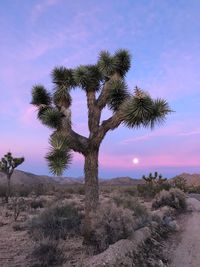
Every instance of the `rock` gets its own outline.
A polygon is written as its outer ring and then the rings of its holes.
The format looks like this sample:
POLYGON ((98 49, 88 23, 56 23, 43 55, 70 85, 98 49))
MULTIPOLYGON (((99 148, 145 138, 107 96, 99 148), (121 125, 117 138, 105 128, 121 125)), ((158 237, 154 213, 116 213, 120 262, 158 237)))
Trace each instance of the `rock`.
POLYGON ((169 225, 169 224, 172 220, 172 217, 170 216, 164 216, 163 220, 164 224, 169 225))
POLYGON ((171 229, 171 230, 175 231, 179 231, 180 229, 180 228, 176 221, 174 220, 172 221, 170 221, 168 225, 171 229))
POLYGON ((200 201, 194 198, 189 198, 186 200, 187 204, 187 211, 191 211, 189 212, 196 211, 200 211, 200 201))
POLYGON ((140 245, 144 243, 151 235, 151 231, 147 226, 136 231, 135 232, 131 239, 126 239, 117 241, 115 244, 109 246, 109 248, 103 252, 97 255, 90 258, 83 262, 82 267, 100 267, 104 266, 109 267, 115 267, 122 266, 131 267, 133 266, 133 262, 134 254, 138 249, 140 245))

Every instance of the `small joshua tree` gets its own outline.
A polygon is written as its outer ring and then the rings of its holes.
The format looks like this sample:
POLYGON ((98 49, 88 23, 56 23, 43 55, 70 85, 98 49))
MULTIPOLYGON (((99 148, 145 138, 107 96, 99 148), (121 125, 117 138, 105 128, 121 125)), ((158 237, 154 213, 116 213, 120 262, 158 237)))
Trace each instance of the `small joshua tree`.
POLYGON ((161 184, 167 180, 166 178, 163 178, 161 174, 159 175, 158 176, 158 172, 155 172, 153 176, 152 173, 149 173, 149 176, 145 177, 147 176, 143 175, 142 179, 144 179, 146 183, 152 184, 155 183, 161 184))
POLYGON ((84 156, 85 160, 84 170, 85 174, 85 218, 89 220, 89 213, 97 208, 99 198, 98 177, 98 158, 100 145, 108 131, 116 129, 121 123, 131 128, 148 127, 152 128, 164 120, 167 114, 171 111, 167 102, 163 99, 152 99, 149 94, 137 87, 135 89, 133 93, 129 92, 125 79, 125 77, 131 65, 131 58, 129 52, 125 50, 119 50, 113 55, 106 51, 100 53, 97 63, 93 65, 81 65, 74 69, 68 69, 64 67, 56 67, 52 72, 52 79, 54 84, 54 88, 51 95, 42 85, 35 85, 32 90, 32 104, 38 108, 38 117, 44 125, 54 129, 49 141, 51 148, 46 157, 48 161, 49 167, 53 174, 60 175, 68 166, 71 160, 71 151, 79 152, 84 156), (89 137, 84 137, 73 130, 71 122, 71 113, 70 108, 72 101, 70 91, 79 87, 85 91, 87 101, 89 137), (103 109, 107 106, 113 113, 111 117, 101 122, 101 116, 103 109))
POLYGON ((7 203, 10 196, 11 192, 11 177, 13 173, 14 169, 24 162, 24 158, 23 157, 19 158, 14 158, 10 152, 6 153, 0 162, 0 171, 2 171, 5 175, 6 173, 7 179, 7 188, 6 201, 7 203))

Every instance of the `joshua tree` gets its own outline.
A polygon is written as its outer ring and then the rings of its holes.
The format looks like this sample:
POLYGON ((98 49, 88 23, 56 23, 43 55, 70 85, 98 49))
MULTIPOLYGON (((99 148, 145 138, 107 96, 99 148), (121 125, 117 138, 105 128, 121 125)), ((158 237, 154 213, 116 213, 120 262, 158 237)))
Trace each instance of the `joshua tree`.
POLYGON ((14 158, 10 152, 6 153, 0 162, 0 171, 2 171, 5 175, 6 173, 7 179, 7 188, 6 201, 7 203, 10 196, 11 192, 11 177, 13 173, 14 169, 24 162, 24 158, 23 157, 19 158, 14 158))
POLYGON ((119 50, 113 55, 106 51, 100 53, 97 63, 93 65, 81 65, 74 69, 68 69, 64 67, 56 67, 52 72, 52 78, 54 85, 54 89, 51 95, 42 85, 35 85, 32 90, 32 104, 38 107, 38 117, 44 125, 54 129, 49 141, 51 147, 50 151, 46 156, 49 167, 53 174, 61 175, 64 169, 66 169, 71 160, 71 151, 75 151, 80 153, 84 156, 85 160, 84 170, 85 174, 85 210, 86 218, 89 218, 90 211, 97 207, 99 197, 98 178, 98 160, 99 150, 101 143, 108 131, 116 129, 121 123, 130 128, 148 127, 152 128, 157 124, 163 122, 167 114, 171 111, 165 99, 152 99, 149 94, 137 87, 135 89, 133 93, 129 92, 125 81, 125 77, 131 65, 131 58, 129 52, 125 50, 119 50), (77 133, 72 129, 70 108, 72 100, 70 94, 70 90, 79 88, 85 91, 87 100, 89 137, 85 137, 77 133), (101 122, 102 110, 107 106, 113 113, 111 117, 101 122))
POLYGON ((163 178, 161 174, 159 175, 158 176, 158 172, 155 172, 153 177, 152 173, 149 173, 149 175, 147 178, 144 174, 142 177, 142 179, 144 179, 146 183, 150 183, 151 184, 155 182, 156 183, 157 183, 161 184, 167 180, 166 178, 163 178))

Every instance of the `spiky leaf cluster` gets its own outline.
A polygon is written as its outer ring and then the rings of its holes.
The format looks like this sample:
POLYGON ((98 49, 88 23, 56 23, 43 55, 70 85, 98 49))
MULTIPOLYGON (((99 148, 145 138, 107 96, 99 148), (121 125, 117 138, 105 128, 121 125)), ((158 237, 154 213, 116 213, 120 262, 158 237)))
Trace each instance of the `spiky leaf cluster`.
POLYGON ((162 99, 157 99, 153 101, 153 108, 151 116, 151 127, 153 128, 158 124, 162 124, 165 120, 168 113, 172 112, 172 111, 169 106, 169 105, 166 100, 162 99))
POLYGON ((100 70, 104 76, 108 77, 112 75, 116 72, 122 76, 123 78, 130 68, 131 64, 131 57, 128 51, 120 49, 112 57, 111 54, 107 51, 102 51, 99 56, 98 65, 98 66, 100 70))
POLYGON ((115 71, 119 73, 122 77, 124 77, 126 73, 127 73, 131 66, 131 58, 130 53, 126 50, 121 49, 117 51, 114 56, 114 61, 115 71))
POLYGON ((51 107, 48 106, 40 106, 38 109, 37 118, 40 120, 42 120, 42 117, 46 111, 51 107))
POLYGON ((128 101, 126 106, 123 107, 123 116, 124 122, 127 126, 131 128, 136 127, 145 126, 143 127, 148 127, 149 126, 151 122, 151 118, 154 106, 153 104, 153 100, 148 96, 146 96, 142 98, 133 97, 128 101))
POLYGON ((47 105, 47 106, 51 104, 51 96, 45 88, 41 85, 37 85, 32 88, 32 99, 31 104, 38 106, 43 105, 47 105))
POLYGON ((49 153, 47 154, 45 158, 46 158, 48 162, 48 166, 52 174, 57 175, 57 176, 62 175, 63 171, 68 168, 72 158, 70 150, 68 148, 68 142, 67 138, 60 134, 53 134, 50 138, 49 142, 51 146, 49 153))
POLYGON ((109 81, 109 92, 110 90, 108 101, 108 105, 111 110, 116 111, 117 111, 120 106, 129 96, 129 94, 127 86, 124 80, 116 80, 112 81, 113 80, 109 81))
POLYGON ((53 83, 57 85, 58 86, 64 86, 66 90, 68 90, 76 86, 73 76, 73 71, 72 69, 68 69, 64 67, 58 67, 54 68, 51 75, 52 77, 53 83))
POLYGON ((110 54, 108 51, 104 51, 100 52, 100 53, 98 61, 98 65, 99 69, 104 76, 108 77, 113 74, 115 70, 114 59, 110 54))
POLYGON ((74 79, 77 85, 81 87, 85 90, 91 90, 98 91, 100 88, 100 83, 102 79, 102 77, 101 73, 98 68, 97 65, 82 65, 75 69, 74 72, 74 79))
POLYGON ((58 129, 61 127, 62 121, 62 114, 55 108, 50 107, 46 109, 42 111, 43 110, 39 111, 42 113, 39 117, 43 124, 49 127, 49 128, 58 129))

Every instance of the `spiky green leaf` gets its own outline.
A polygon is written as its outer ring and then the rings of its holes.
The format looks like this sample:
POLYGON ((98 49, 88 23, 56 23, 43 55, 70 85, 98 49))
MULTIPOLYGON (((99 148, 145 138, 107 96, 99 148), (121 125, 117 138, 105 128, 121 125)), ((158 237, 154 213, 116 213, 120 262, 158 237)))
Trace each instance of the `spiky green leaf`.
POLYGON ((124 77, 126 73, 127 73, 131 66, 131 56, 129 52, 129 51, 122 49, 121 49, 117 51, 114 56, 114 65, 115 71, 119 73, 122 77, 124 77))
POLYGON ((67 150, 69 143, 68 138, 67 140, 67 136, 64 136, 64 135, 57 132, 55 133, 50 136, 49 143, 53 149, 66 150, 67 150))
POLYGON ((64 67, 55 67, 52 72, 51 76, 52 76, 53 83, 54 83, 59 86, 63 86, 68 90, 76 86, 75 82, 73 78, 73 71, 72 69, 68 69, 64 67))
POLYGON ((91 90, 98 91, 100 87, 100 83, 102 79, 101 73, 96 65, 82 65, 80 66, 74 70, 74 80, 75 80, 77 85, 81 87, 82 89, 87 90, 91 90))
POLYGON ((51 96, 47 91, 42 85, 37 85, 32 88, 32 99, 31 104, 38 106, 43 105, 47 105, 47 106, 51 104, 51 96))
POLYGON ((110 54, 108 51, 101 51, 99 55, 98 63, 98 67, 102 74, 103 75, 107 77, 108 77, 113 74, 115 70, 115 66, 114 59, 110 54))
POLYGON ((130 96, 128 90, 128 88, 126 84, 123 80, 116 80, 112 81, 112 79, 109 83, 110 88, 110 92, 108 100, 108 105, 111 110, 116 111, 117 111, 120 105, 130 96))
POLYGON ((45 112, 46 111, 51 107, 48 106, 42 106, 38 108, 38 112, 37 117, 40 121, 42 118, 42 116, 45 112))
POLYGON ((42 114, 40 117, 40 119, 44 125, 48 126, 49 128, 58 129, 61 127, 62 121, 62 114, 55 108, 49 107, 51 108, 46 109, 42 114))
POLYGON ((172 111, 169 106, 169 105, 166 100, 158 98, 159 99, 154 100, 153 103, 153 109, 151 117, 151 128, 154 128, 156 124, 157 125, 164 123, 167 115, 172 112, 172 111))
POLYGON ((134 127, 138 127, 142 126, 147 127, 151 124, 151 118, 153 111, 154 108, 153 101, 149 96, 146 96, 142 98, 132 97, 128 102, 123 108, 123 116, 124 122, 127 126, 132 128, 134 127))
POLYGON ((64 170, 68 168, 72 158, 71 154, 69 150, 65 151, 58 149, 53 149, 45 157, 48 162, 48 166, 52 174, 55 175, 59 176, 62 175, 64 170))

